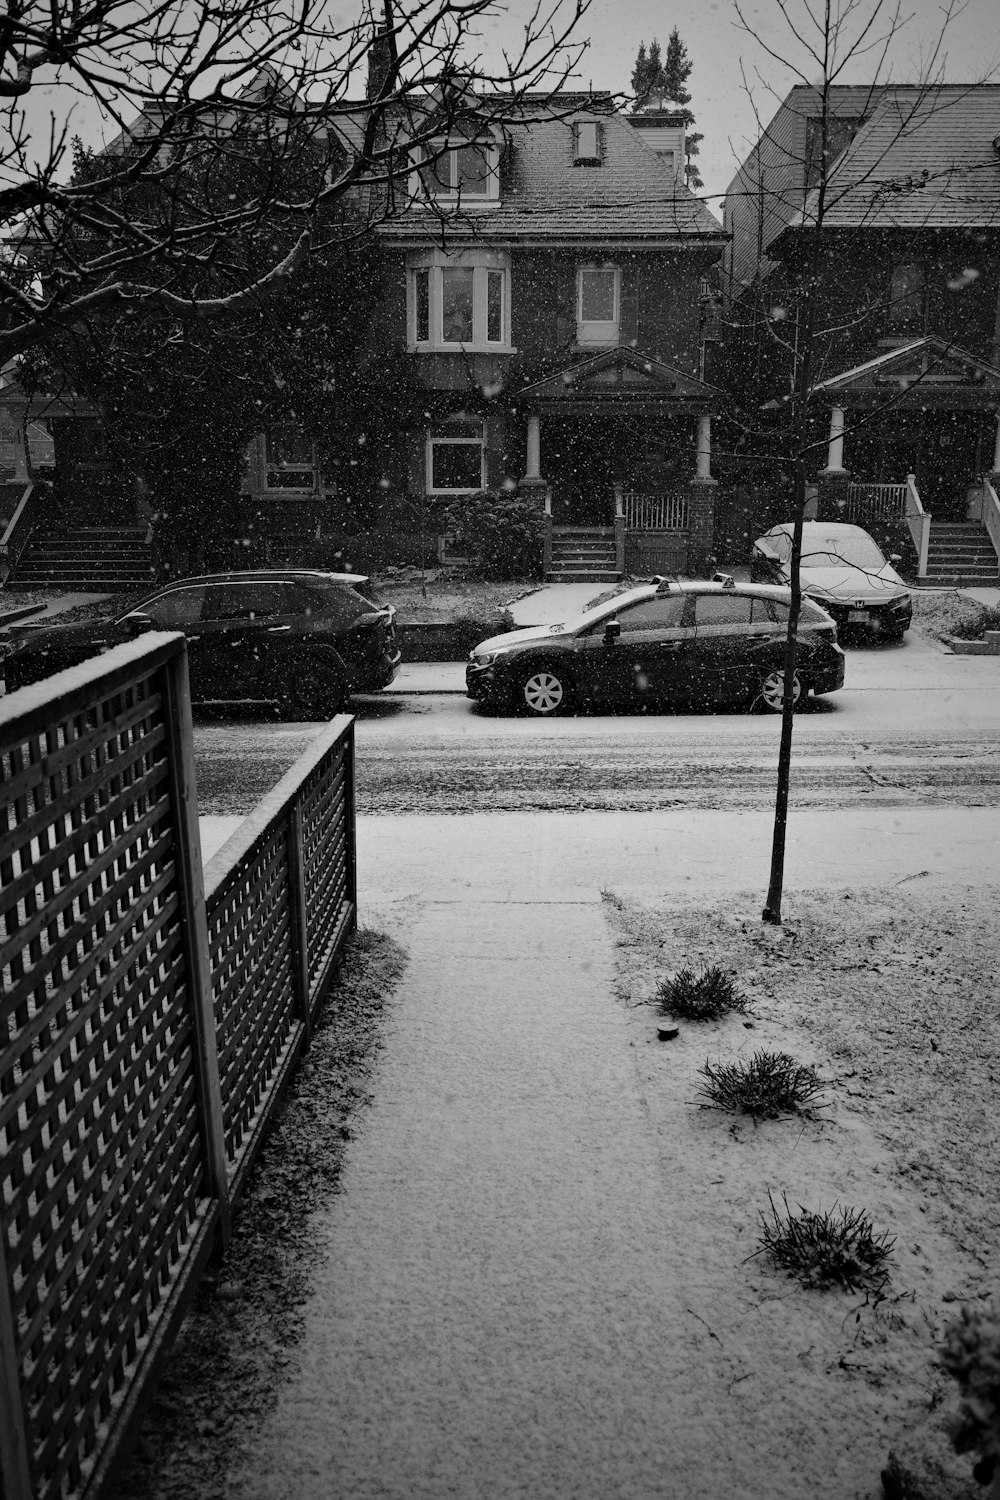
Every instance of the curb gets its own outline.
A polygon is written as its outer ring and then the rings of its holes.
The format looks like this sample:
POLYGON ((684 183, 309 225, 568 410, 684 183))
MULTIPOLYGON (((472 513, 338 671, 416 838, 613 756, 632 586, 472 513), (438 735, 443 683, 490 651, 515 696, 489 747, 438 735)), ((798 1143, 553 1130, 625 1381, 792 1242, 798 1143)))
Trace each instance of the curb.
POLYGON ((14 623, 40 613, 47 607, 43 604, 35 604, 21 607, 13 610, 0 613, 0 630, 14 623))

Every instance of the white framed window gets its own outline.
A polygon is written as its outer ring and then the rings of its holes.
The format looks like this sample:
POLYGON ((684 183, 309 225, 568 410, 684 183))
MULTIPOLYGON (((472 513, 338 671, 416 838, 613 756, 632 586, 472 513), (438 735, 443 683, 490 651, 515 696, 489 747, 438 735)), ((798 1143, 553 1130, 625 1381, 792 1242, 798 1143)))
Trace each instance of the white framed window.
POLYGON ((508 264, 504 255, 486 251, 464 252, 449 256, 437 251, 417 254, 410 260, 408 293, 410 350, 421 351, 473 350, 510 352, 510 309, 508 264))
POLYGON ((451 495, 476 493, 486 488, 485 441, 485 425, 481 419, 461 417, 445 421, 428 431, 426 441, 426 489, 428 494, 451 495))
POLYGON ((267 431, 264 435, 264 453, 265 487, 270 490, 314 490, 316 481, 316 458, 313 442, 294 427, 283 426, 267 431))
POLYGON ((620 268, 605 266, 583 266, 578 269, 577 296, 577 340, 580 345, 617 346, 619 339, 620 309, 620 268))
POLYGON ((472 142, 461 139, 435 142, 415 150, 422 193, 438 200, 468 206, 474 206, 495 203, 499 197, 499 147, 491 138, 472 142))

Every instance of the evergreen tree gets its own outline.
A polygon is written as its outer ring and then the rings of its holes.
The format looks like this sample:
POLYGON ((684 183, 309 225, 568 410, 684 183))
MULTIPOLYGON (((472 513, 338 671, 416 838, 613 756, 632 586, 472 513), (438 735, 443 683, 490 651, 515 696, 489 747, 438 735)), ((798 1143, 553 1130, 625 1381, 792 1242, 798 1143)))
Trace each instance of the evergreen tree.
POLYGON ((635 96, 633 113, 642 108, 654 91, 662 91, 666 98, 682 107, 680 111, 686 132, 685 181, 690 188, 699 190, 704 184, 692 159, 698 155, 702 134, 690 132, 690 127, 696 122, 693 114, 687 107, 692 97, 685 85, 693 67, 688 57, 687 50, 676 27, 670 32, 665 59, 662 55, 659 41, 654 37, 647 54, 645 43, 640 43, 632 79, 632 89, 635 96))

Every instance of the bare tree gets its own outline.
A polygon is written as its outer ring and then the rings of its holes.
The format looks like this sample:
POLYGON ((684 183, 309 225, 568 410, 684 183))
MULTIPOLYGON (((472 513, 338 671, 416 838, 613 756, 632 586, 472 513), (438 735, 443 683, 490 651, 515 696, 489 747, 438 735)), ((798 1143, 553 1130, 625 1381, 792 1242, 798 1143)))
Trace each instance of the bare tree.
MULTIPOLYGON (((825 362, 837 348, 838 329, 826 319, 831 304, 824 282, 835 272, 828 226, 834 209, 845 195, 865 195, 873 206, 886 191, 902 195, 934 190, 928 172, 915 181, 886 182, 880 168, 893 142, 922 127, 936 108, 942 73, 942 43, 956 4, 949 0, 935 42, 881 152, 860 171, 838 172, 838 162, 860 123, 870 118, 891 81, 890 62, 906 20, 896 0, 776 0, 775 10, 785 32, 779 40, 771 28, 764 35, 738 0, 734 0, 738 28, 754 40, 769 58, 809 90, 810 112, 804 150, 790 174, 773 182, 744 180, 744 190, 752 197, 762 226, 770 213, 785 224, 795 220, 799 251, 794 276, 783 281, 763 242, 757 244, 765 270, 744 298, 753 308, 748 332, 765 364, 770 358, 784 390, 766 404, 782 413, 783 458, 791 467, 793 538, 790 562, 790 606, 784 666, 784 686, 769 886, 762 915, 764 922, 780 924, 781 917, 802 586, 800 570, 809 479, 826 436, 817 434, 811 397, 825 362), (862 68, 871 82, 861 87, 849 122, 838 114, 835 89, 862 68)), ((852 313, 856 323, 885 310, 883 297, 852 313)), ((758 117, 763 142, 769 133, 758 117)), ((845 274, 858 277, 853 264, 845 274)))
POLYGON ((499 10, 498 0, 417 0, 397 9, 394 0, 370 0, 357 24, 344 24, 334 0, 6 0, 0 23, 0 365, 88 315, 154 301, 180 319, 209 317, 239 307, 290 275, 306 257, 323 253, 403 206, 412 176, 411 149, 424 143, 431 154, 444 129, 461 122, 470 136, 511 115, 543 109, 571 76, 586 43, 575 39, 575 29, 590 0, 539 0, 513 49, 492 66, 479 50, 480 28, 499 10), (73 174, 73 141, 80 113, 97 114, 106 134, 99 170, 73 174), (346 220, 335 211, 349 200, 353 210, 346 220), (476 100, 464 80, 476 75, 476 100))

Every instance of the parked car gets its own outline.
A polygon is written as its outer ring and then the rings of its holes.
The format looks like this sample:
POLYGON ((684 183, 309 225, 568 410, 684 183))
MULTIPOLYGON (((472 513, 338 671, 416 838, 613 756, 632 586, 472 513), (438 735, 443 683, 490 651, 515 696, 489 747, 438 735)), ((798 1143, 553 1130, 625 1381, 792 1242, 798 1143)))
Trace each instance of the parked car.
MULTIPOLYGON (((884 639, 900 639, 911 624, 912 602, 907 585, 891 564, 901 559, 895 553, 888 561, 872 537, 859 526, 842 523, 804 521, 800 573, 802 592, 832 615, 842 632, 856 629, 874 632, 884 639)), ((793 523, 778 524, 755 542, 752 555, 751 576, 754 581, 789 584, 793 523)))
POLYGON ((0 665, 9 692, 151 630, 180 630, 186 636, 192 701, 201 705, 255 704, 275 709, 284 717, 302 719, 329 718, 342 709, 350 692, 378 690, 393 681, 401 654, 396 642, 395 610, 379 601, 367 576, 292 569, 205 575, 175 581, 114 617, 27 631, 13 639, 9 655, 0 665))
MULTIPOLYGON (((780 711, 784 700, 784 658, 790 595, 786 588, 737 583, 728 578, 708 583, 661 578, 622 593, 564 624, 512 631, 481 642, 470 655, 466 668, 467 696, 485 704, 547 717, 587 706, 731 703, 780 711)), ((802 611, 794 685, 795 698, 834 691, 844 683, 844 661, 834 622, 821 608, 807 601, 802 611)))

